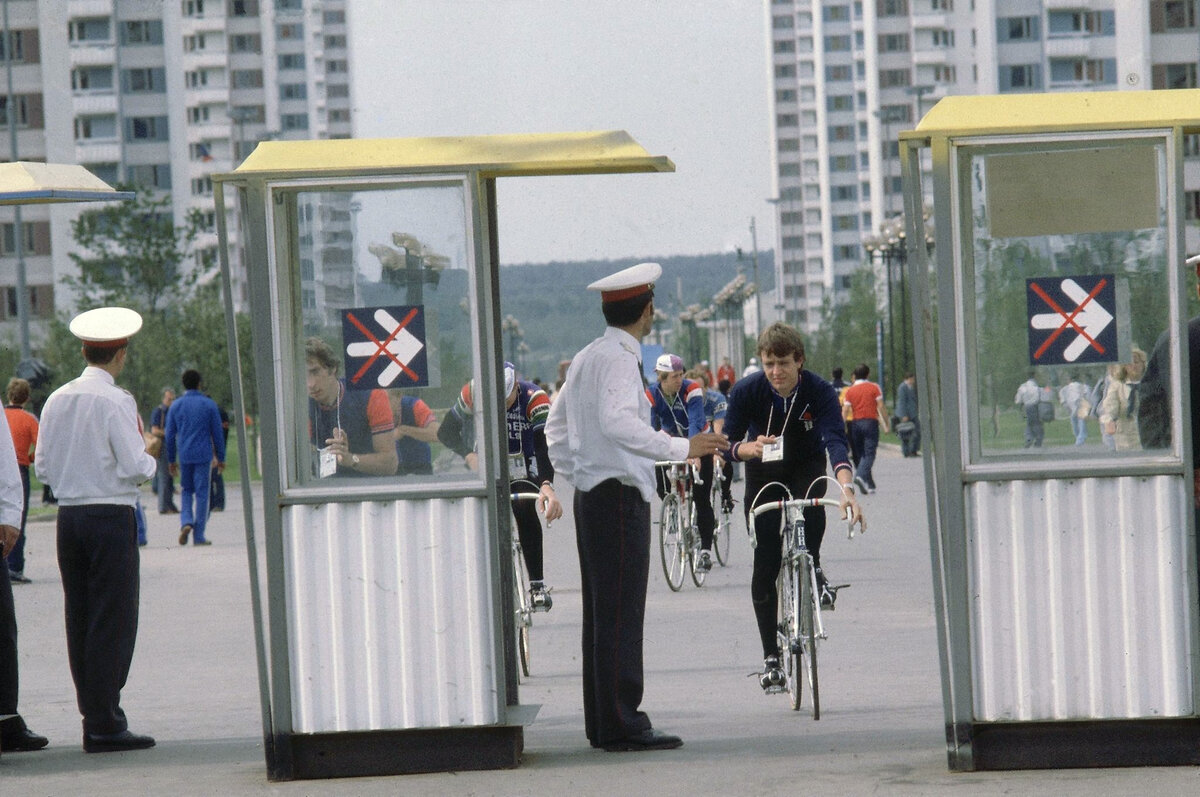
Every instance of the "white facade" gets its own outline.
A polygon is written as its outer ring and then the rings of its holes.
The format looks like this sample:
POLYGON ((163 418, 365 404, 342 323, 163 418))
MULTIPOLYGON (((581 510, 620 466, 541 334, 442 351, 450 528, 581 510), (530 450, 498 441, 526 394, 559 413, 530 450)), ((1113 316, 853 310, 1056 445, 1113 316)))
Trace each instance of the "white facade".
MULTIPOLYGON (((109 183, 132 182, 171 194, 176 226, 182 226, 189 210, 200 209, 208 227, 194 245, 192 267, 205 271, 217 268, 217 241, 211 173, 231 171, 258 142, 269 138, 342 138, 351 136, 346 0, 7 0, 8 25, 17 44, 11 64, 13 93, 18 99, 17 159, 83 164, 109 183)), ((22 208, 23 250, 34 320, 75 305, 60 279, 73 272, 71 222, 82 209, 76 206, 22 208)), ((16 257, 12 246, 13 209, 0 209, 0 287, 6 302, 0 302, 0 325, 15 318, 16 257)), ((235 299, 244 306, 246 289, 234 209, 228 207, 235 299)), ((0 136, 0 159, 13 160, 8 136, 0 136)))
MULTIPOLYGON (((881 222, 902 212, 897 133, 912 128, 939 98, 951 94, 1181 88, 1196 87, 1200 53, 1199 0, 1168 2, 1141 0, 765 0, 774 93, 773 150, 776 209, 776 258, 782 273, 787 319, 805 331, 815 331, 823 298, 830 294, 836 299, 848 288, 850 275, 866 263, 865 239, 877 236, 881 222)), ((1185 171, 1189 252, 1200 251, 1200 137, 1190 136, 1185 171)))

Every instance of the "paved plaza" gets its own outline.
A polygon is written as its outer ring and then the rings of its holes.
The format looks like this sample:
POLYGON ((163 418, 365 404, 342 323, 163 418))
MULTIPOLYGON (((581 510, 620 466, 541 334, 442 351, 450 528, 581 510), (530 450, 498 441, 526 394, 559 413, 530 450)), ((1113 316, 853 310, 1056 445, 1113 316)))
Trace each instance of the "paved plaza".
POLYGON ((149 751, 85 756, 65 651, 61 590, 54 553, 54 523, 30 524, 26 572, 35 583, 14 587, 20 626, 22 712, 32 728, 52 740, 45 751, 0 756, 0 790, 5 796, 34 795, 522 795, 846 795, 1006 794, 1103 795, 1196 793, 1200 772, 1191 768, 952 773, 947 769, 921 462, 884 448, 875 466, 879 492, 864 498, 869 532, 851 541, 832 519, 822 556, 833 583, 852 582, 826 620, 829 637, 820 652, 822 715, 815 723, 807 710, 791 712, 785 695, 763 696, 756 682, 761 656, 749 598, 750 546, 741 532, 734 539, 730 567, 715 569, 704 588, 670 592, 654 557, 647 612, 645 709, 657 727, 682 736, 686 744, 676 751, 612 754, 590 749, 583 734, 579 667, 579 572, 569 517, 547 531, 547 579, 554 587, 554 610, 534 618, 532 676, 522 683, 521 702, 541 705, 536 721, 526 730, 524 763, 517 770, 269 783, 266 774, 240 489, 230 489, 229 511, 212 516, 209 548, 179 547, 177 517, 149 513, 150 544, 142 550, 141 615, 138 645, 123 702, 133 731, 155 735, 159 745, 149 751))

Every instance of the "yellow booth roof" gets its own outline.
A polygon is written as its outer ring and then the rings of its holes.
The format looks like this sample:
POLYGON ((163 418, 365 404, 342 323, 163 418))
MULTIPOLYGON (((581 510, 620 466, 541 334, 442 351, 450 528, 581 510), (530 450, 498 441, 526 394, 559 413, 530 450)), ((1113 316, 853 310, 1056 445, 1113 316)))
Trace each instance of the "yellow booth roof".
POLYGON ((73 164, 60 164, 16 161, 0 164, 0 205, 27 204, 40 204, 93 201, 124 200, 134 198, 134 192, 118 192, 82 166, 73 164))
POLYGON ((592 131, 584 132, 424 138, 310 140, 261 142, 234 172, 213 177, 219 180, 234 180, 245 177, 273 178, 411 172, 479 171, 487 177, 651 172, 674 172, 674 164, 666 156, 652 156, 625 131, 592 131))
POLYGON ((914 130, 900 132, 900 139, 920 139, 980 135, 1158 128, 1200 128, 1200 89, 1088 92, 954 96, 944 97, 925 115, 914 130))

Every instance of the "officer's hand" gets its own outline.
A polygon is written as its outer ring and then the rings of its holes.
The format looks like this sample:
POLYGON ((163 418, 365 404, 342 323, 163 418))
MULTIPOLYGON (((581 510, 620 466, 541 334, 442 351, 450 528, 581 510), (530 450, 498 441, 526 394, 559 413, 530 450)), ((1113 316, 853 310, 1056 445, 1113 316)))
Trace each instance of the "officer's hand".
POLYGON ((728 438, 722 434, 711 432, 701 432, 689 439, 689 447, 688 458, 694 458, 717 453, 727 449, 729 445, 728 438))

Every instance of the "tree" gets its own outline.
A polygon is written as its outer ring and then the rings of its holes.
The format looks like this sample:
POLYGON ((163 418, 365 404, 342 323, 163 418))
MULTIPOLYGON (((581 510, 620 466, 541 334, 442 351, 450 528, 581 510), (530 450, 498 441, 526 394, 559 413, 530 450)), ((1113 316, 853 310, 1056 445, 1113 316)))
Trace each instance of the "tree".
POLYGON ((874 364, 876 360, 876 322, 882 318, 875 273, 869 264, 865 264, 851 276, 850 287, 843 302, 836 302, 827 295, 822 303, 820 328, 806 347, 808 369, 828 377, 834 367, 841 367, 848 373, 858 363, 874 364))
POLYGON ((79 270, 79 275, 67 277, 63 280, 75 289, 85 305, 100 306, 117 303, 130 306, 142 313, 164 314, 187 295, 202 269, 184 269, 183 264, 203 226, 200 210, 191 209, 183 227, 174 227, 170 195, 155 196, 147 188, 124 184, 118 189, 135 192, 135 198, 129 202, 111 203, 83 212, 72 224, 72 233, 82 252, 72 252, 70 256, 79 270))

